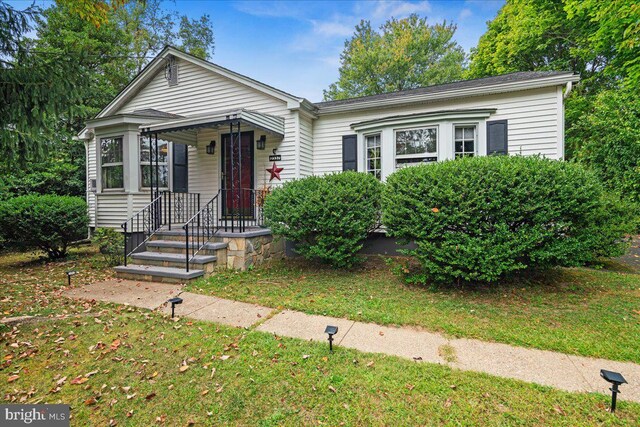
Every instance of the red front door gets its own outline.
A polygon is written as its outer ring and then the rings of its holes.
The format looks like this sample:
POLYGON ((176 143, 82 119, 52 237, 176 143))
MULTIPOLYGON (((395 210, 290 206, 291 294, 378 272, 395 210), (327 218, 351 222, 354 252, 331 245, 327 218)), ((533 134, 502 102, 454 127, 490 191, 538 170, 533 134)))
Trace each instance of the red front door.
POLYGON ((254 217, 253 194, 254 170, 253 131, 241 132, 241 142, 238 146, 237 134, 233 133, 233 143, 229 133, 222 135, 222 166, 223 216, 227 217, 236 216, 241 216, 250 218, 254 217))

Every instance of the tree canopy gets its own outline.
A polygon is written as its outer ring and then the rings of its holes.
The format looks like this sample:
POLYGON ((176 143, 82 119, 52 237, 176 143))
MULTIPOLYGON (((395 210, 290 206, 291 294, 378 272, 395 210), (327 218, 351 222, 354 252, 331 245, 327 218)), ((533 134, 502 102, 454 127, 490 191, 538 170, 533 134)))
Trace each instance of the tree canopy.
POLYGON ((465 60, 464 50, 452 39, 457 27, 445 21, 434 25, 429 25, 426 19, 412 13, 407 19, 390 19, 376 31, 371 27, 370 21, 363 20, 356 26, 354 34, 351 39, 347 40, 342 54, 339 80, 331 85, 324 93, 325 100, 334 100, 403 90, 458 80, 462 77, 465 60))
POLYGON ((519 71, 548 70, 571 70, 581 74, 583 87, 598 87, 615 85, 620 78, 626 77, 629 84, 637 85, 640 80, 640 6, 633 0, 612 0, 604 2, 599 0, 508 0, 498 13, 495 19, 489 22, 487 31, 480 39, 476 48, 472 49, 467 77, 473 78, 519 71))
POLYGON ((206 59, 213 55, 214 41, 212 25, 208 14, 195 19, 163 9, 159 0, 132 1, 128 0, 59 0, 44 11, 34 5, 20 11, 0 0, 0 88, 4 100, 0 107, 0 164, 9 165, 41 160, 46 150, 62 141, 69 142, 72 136, 81 129, 85 120, 92 117, 118 93, 164 46, 171 44, 195 55, 206 59), (25 36, 34 27, 38 36, 32 40, 25 36))

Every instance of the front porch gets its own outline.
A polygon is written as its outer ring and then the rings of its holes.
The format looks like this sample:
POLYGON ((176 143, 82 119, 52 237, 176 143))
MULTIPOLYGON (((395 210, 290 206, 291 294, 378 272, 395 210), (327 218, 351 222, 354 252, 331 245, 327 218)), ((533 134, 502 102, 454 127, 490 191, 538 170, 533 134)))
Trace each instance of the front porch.
POLYGON ((231 268, 243 270, 284 253, 284 241, 275 243, 270 230, 264 228, 262 206, 269 187, 256 176, 257 151, 264 152, 268 141, 275 146, 284 136, 283 121, 277 117, 245 110, 231 111, 140 125, 141 146, 148 147, 148 162, 141 167, 147 169, 143 181, 148 182, 150 201, 145 207, 132 215, 121 225, 125 240, 124 264, 116 268, 119 277, 158 281, 182 282, 210 274, 217 268, 231 268), (170 163, 167 159, 170 146, 174 155, 172 166, 163 168, 163 163, 170 163), (176 159, 176 153, 183 153, 183 159, 176 159), (264 133, 260 138, 256 141, 256 133, 264 133), (189 192, 194 187, 198 192, 189 192))

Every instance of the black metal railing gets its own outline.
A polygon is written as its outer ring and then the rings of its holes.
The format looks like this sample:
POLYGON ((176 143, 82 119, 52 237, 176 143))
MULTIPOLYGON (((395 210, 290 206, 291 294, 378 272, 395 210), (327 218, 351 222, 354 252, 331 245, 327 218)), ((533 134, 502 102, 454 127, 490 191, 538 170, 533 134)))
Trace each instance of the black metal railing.
POLYGON ((124 264, 126 267, 128 257, 135 252, 144 244, 159 230, 164 226, 168 226, 171 230, 171 224, 182 223, 186 222, 194 213, 200 211, 200 195, 197 193, 176 193, 168 191, 160 193, 147 205, 128 219, 122 224, 124 240, 124 264))
POLYGON ((171 224, 184 224, 200 210, 200 193, 182 193, 165 191, 163 194, 162 203, 163 222, 167 225, 169 230, 171 230, 171 224))
POLYGON ((263 190, 245 189, 230 190, 222 189, 182 226, 185 233, 185 247, 186 251, 185 264, 186 271, 189 271, 189 265, 194 258, 219 231, 232 232, 246 232, 248 227, 263 227, 263 218, 262 205, 266 194, 263 190))
POLYGON ((183 227, 185 234, 185 247, 186 251, 185 262, 186 271, 189 271, 189 264, 202 248, 207 244, 220 228, 221 224, 219 220, 219 204, 218 206, 220 191, 215 196, 204 205, 205 206, 184 223, 183 227))
POLYGON ((221 215, 224 231, 239 232, 245 232, 247 227, 262 227, 264 222, 262 206, 267 193, 263 190, 247 189, 237 189, 231 190, 225 189, 221 189, 219 193, 222 201, 222 210, 221 215))

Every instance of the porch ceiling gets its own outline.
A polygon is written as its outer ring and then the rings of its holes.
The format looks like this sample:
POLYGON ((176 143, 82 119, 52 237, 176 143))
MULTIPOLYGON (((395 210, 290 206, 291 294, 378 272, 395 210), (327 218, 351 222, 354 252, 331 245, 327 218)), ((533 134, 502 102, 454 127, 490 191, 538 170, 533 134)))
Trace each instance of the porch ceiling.
POLYGON ((284 118, 254 111, 241 109, 223 112, 207 113, 207 114, 146 124, 140 126, 141 134, 147 135, 156 133, 164 139, 177 143, 188 144, 195 144, 198 130, 202 128, 211 128, 215 129, 225 125, 236 124, 238 123, 252 127, 281 138, 284 137, 284 118))

